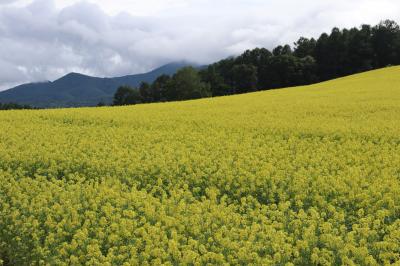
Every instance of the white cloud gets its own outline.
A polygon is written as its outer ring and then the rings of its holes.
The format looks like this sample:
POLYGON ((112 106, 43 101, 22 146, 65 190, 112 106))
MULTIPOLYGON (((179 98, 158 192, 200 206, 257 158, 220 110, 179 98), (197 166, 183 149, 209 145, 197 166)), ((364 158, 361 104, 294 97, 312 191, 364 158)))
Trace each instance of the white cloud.
POLYGON ((400 19, 400 6, 397 0, 345 0, 327 1, 307 0, 302 1, 292 0, 156 0, 139 1, 135 0, 86 0, 0 0, 0 89, 13 84, 31 81, 52 80, 71 71, 76 71, 99 76, 112 76, 130 74, 145 71, 171 61, 184 60, 206 63, 258 46, 270 48, 279 43, 292 43, 302 35, 309 36, 317 36, 323 31, 330 30, 333 26, 346 27, 357 26, 363 23, 375 24, 382 19, 400 19))

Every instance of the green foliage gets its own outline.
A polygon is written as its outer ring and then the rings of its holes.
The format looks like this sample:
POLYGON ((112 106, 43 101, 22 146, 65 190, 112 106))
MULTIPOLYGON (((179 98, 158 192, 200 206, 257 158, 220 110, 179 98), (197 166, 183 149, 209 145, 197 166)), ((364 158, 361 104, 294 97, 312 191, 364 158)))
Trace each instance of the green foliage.
POLYGON ((211 88, 211 92, 212 96, 222 96, 227 94, 230 89, 228 85, 226 84, 224 79, 215 66, 216 65, 212 65, 212 66, 206 68, 200 72, 201 79, 209 84, 211 88))
POLYGON ((114 97, 114 105, 123 105, 127 101, 131 103, 146 103, 168 101, 176 101, 194 99, 202 98, 211 96, 209 84, 203 83, 198 72, 192 67, 184 67, 171 77, 166 75, 162 75, 156 79, 154 83, 150 85, 149 83, 143 82, 140 85, 139 90, 135 90, 125 87, 121 87, 116 93, 114 97), (135 96, 131 96, 133 92, 135 96))
POLYGON ((139 91, 141 98, 142 102, 146 103, 153 102, 154 100, 154 96, 152 90, 152 88, 150 84, 146 82, 143 82, 140 84, 139 91))
POLYGON ((234 88, 236 89, 235 93, 243 93, 255 91, 257 90, 257 84, 258 80, 257 73, 257 69, 255 66, 251 65, 243 64, 238 64, 240 65, 235 65, 232 69, 232 73, 234 88))
POLYGON ((116 106, 127 105, 132 105, 136 104, 141 103, 142 99, 140 93, 137 89, 129 87, 130 86, 122 86, 117 89, 117 90, 114 96, 113 104, 116 106))
POLYGON ((283 45, 285 46, 280 45, 278 46, 277 47, 273 49, 272 54, 275 56, 279 56, 286 55, 288 56, 293 54, 291 53, 293 53, 291 48, 290 45, 283 45))
POLYGON ((0 257, 6 265, 387 265, 400 263, 400 92, 400 68, 394 67, 301 88, 269 91, 194 101, 117 107, 0 112, 0 257))
POLYGON ((167 87, 171 79, 171 77, 167 75, 160 75, 151 86, 152 96, 154 102, 162 102, 167 101, 167 87))
POLYGON ((16 110, 23 109, 21 110, 26 109, 24 110, 30 109, 34 109, 34 108, 28 105, 22 105, 14 103, 0 103, 0 110, 16 110))
POLYGON ((330 33, 323 33, 317 40, 301 37, 294 45, 294 49, 289 45, 280 45, 274 48, 271 52, 264 48, 258 48, 246 51, 239 56, 222 60, 211 65, 201 72, 202 80, 211 85, 211 90, 214 96, 226 95, 257 90, 262 90, 310 84, 318 81, 322 81, 387 66, 400 64, 400 26, 394 21, 386 20, 374 27, 363 25, 359 28, 345 29, 333 28, 330 33))
POLYGON ((385 20, 378 25, 373 28, 372 32, 373 34, 371 38, 374 50, 376 54, 376 63, 378 67, 384 67, 391 64, 398 64, 400 61, 400 26, 396 22, 389 20, 385 20))
POLYGON ((294 49, 294 54, 296 57, 303 58, 309 56, 314 56, 314 53, 317 41, 313 38, 309 39, 307 38, 301 37, 298 41, 294 43, 295 48, 294 49))
POLYGON ((210 89, 208 84, 202 82, 197 70, 191 67, 185 67, 177 72, 171 79, 167 85, 166 95, 168 100, 181 100, 196 99, 206 97, 210 97, 211 95, 210 89))

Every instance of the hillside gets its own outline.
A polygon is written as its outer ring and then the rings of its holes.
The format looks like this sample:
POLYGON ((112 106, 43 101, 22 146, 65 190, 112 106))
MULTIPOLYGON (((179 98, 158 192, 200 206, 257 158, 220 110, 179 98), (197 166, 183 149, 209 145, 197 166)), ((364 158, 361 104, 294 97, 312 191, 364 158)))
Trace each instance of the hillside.
POLYGON ((11 103, 25 104, 41 108, 60 107, 96 106, 99 102, 112 103, 113 96, 118 87, 122 85, 128 85, 136 88, 142 82, 153 82, 159 76, 163 74, 172 75, 179 69, 189 64, 184 62, 178 62, 165 65, 148 73, 111 78, 101 78, 84 75, 77 73, 70 73, 52 82, 29 83, 18 86, 5 91, 0 91, 0 103, 11 103))
POLYGON ((308 86, 191 101, 115 107, 0 112, 0 206, 0 258, 12 265, 40 264, 143 265, 147 264, 233 265, 379 265, 400 263, 400 67, 391 67, 308 86))

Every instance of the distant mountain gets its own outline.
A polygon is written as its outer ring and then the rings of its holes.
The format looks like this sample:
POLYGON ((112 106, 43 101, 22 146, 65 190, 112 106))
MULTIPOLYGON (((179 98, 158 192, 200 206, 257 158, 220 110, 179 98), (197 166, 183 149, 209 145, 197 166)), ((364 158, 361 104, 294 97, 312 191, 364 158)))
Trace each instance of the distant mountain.
POLYGON ((185 62, 178 62, 165 65, 150 72, 142 74, 130 75, 112 78, 101 78, 89 76, 77 73, 70 73, 52 82, 29 83, 18 86, 5 91, 0 92, 0 103, 11 103, 25 104, 40 108, 65 107, 94 106, 100 102, 111 103, 114 94, 118 87, 122 85, 137 86, 142 82, 153 82, 159 76, 163 74, 171 75, 175 73, 181 68, 190 65, 185 62))

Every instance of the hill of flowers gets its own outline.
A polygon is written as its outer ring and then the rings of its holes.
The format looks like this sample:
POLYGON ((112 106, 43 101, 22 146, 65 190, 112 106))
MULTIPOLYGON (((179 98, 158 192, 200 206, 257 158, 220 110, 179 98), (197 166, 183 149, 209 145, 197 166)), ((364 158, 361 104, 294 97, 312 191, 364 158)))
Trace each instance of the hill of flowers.
POLYGON ((193 101, 118 107, 48 110, 0 111, 0 260, 5 265, 263 265, 386 265, 400 263, 400 67, 392 67, 310 86, 193 101))

